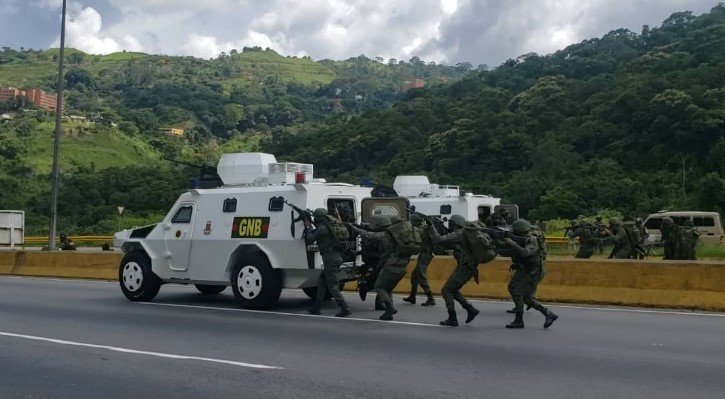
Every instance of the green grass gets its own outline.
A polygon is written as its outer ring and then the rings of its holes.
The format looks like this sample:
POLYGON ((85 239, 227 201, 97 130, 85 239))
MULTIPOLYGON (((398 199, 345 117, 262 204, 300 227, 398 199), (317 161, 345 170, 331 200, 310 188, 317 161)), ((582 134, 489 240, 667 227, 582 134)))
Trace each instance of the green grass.
POLYGON ((21 89, 27 89, 37 87, 46 84, 57 76, 57 66, 52 63, 44 62, 36 62, 31 64, 23 63, 0 65, 0 86, 9 86, 21 89))
MULTIPOLYGON (((696 251, 696 255, 699 260, 725 260, 725 245, 698 244, 696 251)), ((566 244, 549 244, 547 254, 552 256, 563 257, 574 257, 575 252, 570 252, 567 248, 566 244)), ((603 254, 595 253, 590 259, 606 259, 609 255, 611 251, 611 245, 604 248, 603 254)), ((650 260, 663 259, 663 252, 662 248, 655 248, 648 258, 650 260)))
POLYGON ((109 54, 101 56, 101 61, 108 62, 112 62, 125 61, 133 59, 137 59, 142 58, 148 56, 148 54, 139 52, 118 52, 109 54))
MULTIPOLYGON (((99 169, 117 166, 142 165, 157 162, 159 158, 155 150, 150 147, 140 139, 127 136, 108 129, 104 129, 97 133, 69 133, 69 129, 76 130, 82 125, 66 124, 61 141, 61 169, 66 170, 73 167, 94 165, 99 169)), ((50 173, 52 169, 53 131, 53 124, 49 122, 39 125, 34 138, 28 142, 28 150, 24 163, 33 168, 37 174, 50 173)))

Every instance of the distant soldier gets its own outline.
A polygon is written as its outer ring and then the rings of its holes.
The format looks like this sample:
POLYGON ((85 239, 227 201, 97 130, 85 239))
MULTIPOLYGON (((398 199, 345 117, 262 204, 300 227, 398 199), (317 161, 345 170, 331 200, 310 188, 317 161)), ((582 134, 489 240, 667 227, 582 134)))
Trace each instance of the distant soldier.
POLYGON ((397 250, 397 245, 395 240, 390 232, 385 230, 391 226, 391 218, 387 216, 378 216, 376 225, 384 230, 377 232, 367 231, 351 225, 354 231, 363 238, 376 243, 382 254, 384 254, 381 260, 382 264, 382 268, 374 286, 378 296, 384 307, 385 311, 380 317, 381 320, 393 320, 393 316, 397 311, 393 305, 393 298, 392 293, 396 286, 405 276, 407 266, 410 260, 410 256, 401 256, 397 250))
POLYGON ((599 240, 597 238, 597 227, 589 224, 583 219, 578 222, 577 228, 573 232, 573 238, 579 238, 579 248, 574 258, 582 258, 589 259, 594 253, 596 251, 599 240))
POLYGON ((424 219, 419 214, 412 214, 411 220, 415 228, 419 229, 419 234, 421 237, 421 249, 416 261, 416 265, 410 276, 411 286, 410 295, 402 300, 412 304, 416 304, 416 299, 418 284, 423 289, 427 297, 427 301, 420 305, 425 306, 434 306, 436 303, 428 282, 427 275, 427 269, 433 258, 434 257, 430 229, 434 229, 434 226, 425 223, 424 219))
POLYGON ((313 213, 315 226, 314 230, 307 220, 304 221, 306 229, 305 237, 308 244, 312 244, 316 242, 321 254, 323 263, 323 268, 318 279, 318 287, 313 307, 307 311, 315 315, 319 315, 327 291, 329 291, 341 309, 335 316, 338 317, 345 317, 351 314, 349 307, 340 291, 338 277, 338 273, 343 262, 342 253, 335 245, 335 238, 326 220, 328 213, 327 209, 323 208, 318 208, 313 213))
POLYGON ((615 217, 609 218, 609 227, 607 231, 614 245, 608 258, 621 259, 626 259, 630 258, 632 250, 632 245, 626 231, 619 218, 615 217))
MULTIPOLYGON (((637 231, 639 240, 638 242, 640 247, 644 249, 648 239, 649 235, 647 228, 644 225, 643 219, 640 217, 635 218, 635 227, 637 231)), ((644 259, 645 254, 639 253, 637 255, 637 259, 644 259)))
POLYGON ((676 259, 679 245, 678 241, 679 231, 679 227, 675 225, 673 219, 669 217, 664 217, 661 222, 660 231, 661 229, 661 239, 663 243, 664 253, 664 260, 671 260, 676 259))
POLYGON ((448 319, 440 322, 441 325, 455 327, 459 325, 455 308, 455 299, 467 312, 467 316, 466 323, 470 323, 479 314, 479 310, 473 307, 466 299, 460 291, 462 287, 472 279, 477 271, 478 263, 474 264, 472 254, 467 251, 463 231, 467 220, 463 216, 455 214, 451 216, 449 220, 449 226, 450 232, 442 237, 435 228, 431 228, 431 237, 434 244, 454 249, 454 256, 457 262, 457 266, 444 285, 442 289, 442 296, 445 302, 448 313, 448 319))
POLYGON ((602 216, 596 216, 594 224, 597 228, 596 233, 597 243, 596 241, 598 253, 603 255, 604 247, 604 240, 607 235, 605 231, 606 227, 602 221, 602 216))
POLYGON ((508 246, 500 251, 501 255, 510 256, 515 269, 514 275, 509 284, 509 288, 514 304, 515 320, 505 328, 524 328, 523 316, 525 304, 542 313, 545 317, 544 329, 550 327, 553 322, 558 319, 558 316, 545 307, 535 299, 535 294, 543 272, 541 249, 536 237, 530 234, 531 226, 529 222, 523 219, 518 219, 511 224, 515 239, 509 238, 504 239, 504 243, 508 246))
POLYGON ((571 219, 569 226, 566 231, 567 245, 567 249, 570 254, 577 252, 576 238, 574 234, 577 227, 577 222, 571 219))
POLYGON ((684 233, 684 250, 681 259, 690 260, 697 260, 696 255, 696 247, 700 236, 700 232, 694 227, 694 223, 692 219, 686 219, 683 223, 684 233))

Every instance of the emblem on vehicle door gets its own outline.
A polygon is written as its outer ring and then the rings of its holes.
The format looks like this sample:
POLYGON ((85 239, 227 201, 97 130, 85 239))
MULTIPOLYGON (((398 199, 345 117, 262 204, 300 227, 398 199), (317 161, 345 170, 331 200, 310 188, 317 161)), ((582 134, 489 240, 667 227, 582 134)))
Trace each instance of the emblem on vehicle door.
POLYGON ((204 231, 204 235, 210 235, 212 230, 212 223, 211 221, 207 221, 205 227, 204 231))

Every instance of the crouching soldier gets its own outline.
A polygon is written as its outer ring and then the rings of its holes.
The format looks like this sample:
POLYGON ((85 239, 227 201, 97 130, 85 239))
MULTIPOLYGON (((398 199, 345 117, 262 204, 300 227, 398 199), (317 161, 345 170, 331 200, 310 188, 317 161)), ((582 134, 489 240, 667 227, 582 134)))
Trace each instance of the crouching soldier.
POLYGON ((472 254, 467 249, 463 232, 466 222, 465 218, 460 215, 452 215, 449 220, 449 226, 450 232, 442 237, 435 228, 430 229, 431 234, 431 238, 434 244, 454 249, 454 256, 457 262, 457 266, 444 285, 441 292, 443 298, 445 302, 448 313, 448 319, 440 322, 440 325, 455 327, 459 325, 455 308, 455 299, 467 312, 467 316, 466 323, 470 323, 480 312, 469 303, 460 291, 463 286, 473 278, 477 271, 478 264, 474 263, 472 254))
POLYGON ((504 256, 510 256, 516 268, 508 287, 514 303, 515 320, 505 328, 524 328, 523 315, 525 304, 542 313, 545 317, 544 328, 548 328, 559 317, 538 302, 534 297, 543 272, 541 250, 536 238, 530 234, 531 226, 529 222, 523 219, 515 220, 511 225, 515 239, 506 238, 502 241, 508 246, 501 249, 500 254, 504 256))
POLYGON ((384 231, 375 232, 364 230, 354 225, 350 225, 356 233, 365 239, 375 243, 379 249, 382 256, 381 260, 382 268, 374 286, 377 294, 384 307, 385 311, 380 317, 381 320, 393 320, 393 315, 398 313, 393 304, 392 292, 405 275, 410 256, 404 256, 399 253, 396 242, 391 233, 387 230, 391 225, 391 218, 387 216, 377 216, 376 225, 384 231))
POLYGON ((329 291, 341 309, 335 316, 338 317, 345 317, 351 314, 349 307, 340 291, 338 279, 338 273, 343 262, 342 253, 334 244, 335 239, 329 225, 326 221, 328 214, 327 208, 318 208, 313 213, 314 221, 316 228, 313 229, 309 221, 305 220, 305 225, 306 229, 305 236, 308 245, 316 242, 321 254, 323 263, 323 269, 320 274, 318 282, 318 287, 313 307, 307 311, 315 315, 319 315, 326 292, 329 291))

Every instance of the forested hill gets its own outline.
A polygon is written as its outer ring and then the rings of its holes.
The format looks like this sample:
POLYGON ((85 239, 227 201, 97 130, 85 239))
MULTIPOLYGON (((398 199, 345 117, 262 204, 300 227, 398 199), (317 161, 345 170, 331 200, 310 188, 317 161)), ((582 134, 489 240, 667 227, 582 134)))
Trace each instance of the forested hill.
MULTIPOLYGON (((584 41, 545 57, 531 53, 508 61, 493 70, 464 63, 453 66, 429 64, 415 57, 408 61, 372 59, 362 56, 340 61, 284 57, 271 50, 245 48, 210 60, 129 53, 96 56, 68 50, 66 114, 95 119, 95 124, 65 121, 61 162, 63 173, 59 201, 60 229, 71 234, 108 234, 118 228, 117 206, 125 206, 123 227, 157 221, 188 183, 194 171, 161 161, 163 156, 214 164, 222 152, 262 150, 275 154, 279 160, 315 163, 316 175, 356 183, 366 177, 389 185, 397 174, 428 174, 433 182, 462 185, 466 191, 494 194, 519 205, 525 217, 539 220, 618 212, 626 216, 643 215, 663 208, 725 211, 725 5, 720 4, 704 15, 677 12, 657 27, 645 27, 638 33, 618 29, 600 38, 584 41), (424 78, 427 86, 402 93, 401 81, 424 78), (184 137, 166 137, 157 130, 168 125, 184 128, 184 137)), ((42 234, 47 226, 53 117, 27 103, 3 103, 0 111, 12 114, 13 120, 0 120, 0 209, 25 209, 29 234, 42 234)), ((0 85, 53 90, 55 50, 4 49, 0 54, 0 85)))
POLYGON ((396 174, 427 173, 438 183, 459 184, 472 191, 497 194, 518 205, 533 220, 594 214, 604 209, 615 209, 628 216, 645 214, 662 209, 688 208, 725 211, 725 6, 721 3, 708 13, 696 17, 687 12, 675 13, 658 27, 644 27, 639 34, 622 29, 568 47, 547 57, 531 53, 508 61, 493 71, 479 71, 445 88, 413 90, 390 110, 373 111, 358 117, 340 117, 330 120, 323 129, 274 136, 263 144, 266 150, 285 158, 315 163, 316 172, 356 181, 364 176, 390 183, 396 174))

